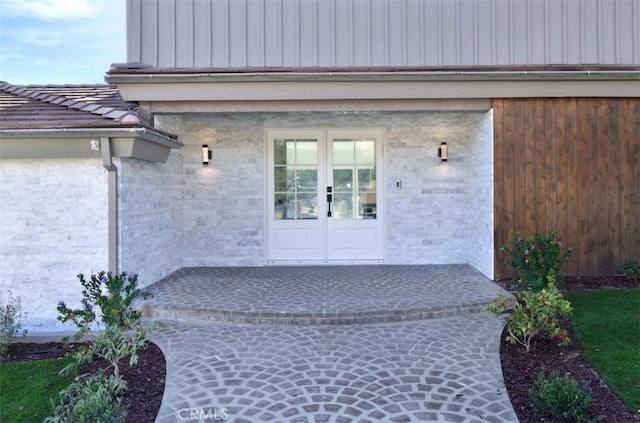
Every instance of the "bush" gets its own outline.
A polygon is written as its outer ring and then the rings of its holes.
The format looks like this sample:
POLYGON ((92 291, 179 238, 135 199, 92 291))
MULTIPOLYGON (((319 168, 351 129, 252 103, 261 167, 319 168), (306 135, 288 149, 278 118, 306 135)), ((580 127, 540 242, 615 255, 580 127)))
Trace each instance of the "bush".
MULTIPOLYGON (((571 341, 564 329, 560 327, 558 319, 561 316, 568 316, 573 312, 570 304, 562 295, 553 282, 549 282, 547 287, 537 292, 527 289, 518 295, 512 312, 506 316, 506 326, 508 333, 506 340, 513 344, 517 343, 525 347, 526 351, 530 352, 532 340, 539 336, 557 337, 559 345, 567 345, 571 341)), ((487 307, 488 311, 498 316, 502 316, 507 310, 510 301, 504 294, 498 294, 497 298, 487 307)))
POLYGON ((640 261, 632 260, 626 260, 621 264, 620 268, 623 273, 627 278, 632 279, 636 283, 638 283, 640 276, 640 261))
POLYGON ((561 266, 568 261, 572 253, 571 247, 563 251, 561 242, 556 239, 556 234, 552 231, 547 237, 541 231, 536 231, 533 239, 524 240, 519 232, 512 233, 512 248, 504 246, 500 249, 506 253, 506 262, 515 270, 517 277, 514 286, 517 290, 530 289, 537 291, 541 290, 551 281, 557 284, 562 284, 561 266))
POLYGON ((529 389, 529 396, 536 410, 557 418, 564 420, 581 422, 589 418, 589 408, 591 404, 591 395, 589 391, 585 389, 574 379, 568 375, 560 376, 556 371, 552 371, 548 379, 543 371, 539 375, 535 386, 529 389))
POLYGON ((140 325, 141 313, 133 308, 134 304, 137 300, 151 298, 151 294, 137 288, 137 274, 130 275, 125 272, 118 274, 103 271, 86 279, 82 273, 77 276, 82 286, 82 309, 69 309, 62 300, 57 307, 61 315, 58 319, 62 322, 72 321, 81 330, 86 330, 90 324, 101 321, 105 326, 117 327, 124 330, 131 329, 140 325), (100 310, 100 315, 96 314, 96 310, 100 310))
MULTIPOLYGON (((128 357, 130 367, 138 363, 138 349, 146 348, 148 341, 148 334, 156 325, 143 325, 141 321, 141 313, 133 308, 137 300, 151 298, 150 294, 137 288, 137 275, 129 275, 125 272, 118 274, 102 272, 87 279, 81 273, 78 278, 83 288, 82 295, 81 308, 71 309, 62 300, 57 307, 60 314, 58 318, 61 322, 72 322, 79 328, 72 340, 77 341, 89 335, 94 341, 79 348, 73 356, 74 361, 62 370, 66 374, 76 373, 81 365, 96 358, 104 359, 109 363, 107 368, 94 375, 85 374, 77 377, 75 382, 60 393, 60 401, 49 422, 78 421, 93 421, 99 410, 111 419, 95 421, 109 421, 126 416, 126 408, 122 403, 122 396, 126 391, 127 386, 120 373, 120 361, 128 357), (104 371, 111 371, 113 375, 107 375, 104 371)), ((69 342, 68 336, 64 341, 69 342)))
POLYGON ((54 409, 54 416, 46 418, 44 423, 115 423, 124 422, 127 414, 127 410, 122 403, 122 396, 126 390, 126 383, 115 376, 104 376, 102 369, 96 374, 76 377, 75 381, 59 393, 59 403, 52 402, 54 409))
POLYGON ((27 332, 26 330, 22 330, 22 320, 27 317, 27 313, 23 311, 20 298, 18 297, 13 297, 11 291, 7 291, 7 295, 6 302, 3 298, 2 292, 0 290, 0 358, 5 357, 9 346, 14 338, 19 335, 25 336, 27 332))

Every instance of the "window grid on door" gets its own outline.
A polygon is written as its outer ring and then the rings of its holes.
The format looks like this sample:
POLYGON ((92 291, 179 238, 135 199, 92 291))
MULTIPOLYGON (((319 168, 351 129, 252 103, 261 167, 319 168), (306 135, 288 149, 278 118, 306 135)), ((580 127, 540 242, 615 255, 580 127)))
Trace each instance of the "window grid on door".
POLYGON ((332 140, 334 209, 333 218, 342 220, 377 219, 375 140, 365 139, 336 138, 332 140))
POLYGON ((283 138, 274 140, 274 219, 282 220, 318 219, 318 171, 317 154, 318 144, 316 139, 283 138))

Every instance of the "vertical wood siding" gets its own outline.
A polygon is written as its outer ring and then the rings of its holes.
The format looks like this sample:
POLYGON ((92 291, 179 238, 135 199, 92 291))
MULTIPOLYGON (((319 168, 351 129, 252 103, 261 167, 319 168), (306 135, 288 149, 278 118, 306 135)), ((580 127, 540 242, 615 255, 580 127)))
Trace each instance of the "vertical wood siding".
POLYGON ((634 0, 128 0, 128 61, 145 63, 159 67, 242 67, 281 66, 287 67, 410 66, 490 66, 564 64, 640 64, 640 1, 634 0))
POLYGON ((640 99, 582 98, 545 99, 532 98, 528 99, 493 99, 494 117, 495 213, 496 277, 509 275, 509 268, 503 263, 504 255, 498 248, 510 244, 512 231, 518 230, 529 237, 538 229, 547 232, 555 230, 564 245, 574 248, 574 253, 564 272, 574 275, 595 275, 616 273, 621 262, 627 259, 640 260, 640 99))

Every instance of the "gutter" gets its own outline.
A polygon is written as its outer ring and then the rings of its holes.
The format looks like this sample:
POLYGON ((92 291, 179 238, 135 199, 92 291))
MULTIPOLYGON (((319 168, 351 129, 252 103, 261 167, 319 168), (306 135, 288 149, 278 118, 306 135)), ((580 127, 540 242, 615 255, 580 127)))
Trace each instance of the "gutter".
POLYGON ((118 211, 117 203, 118 199, 117 182, 117 168, 113 163, 113 156, 111 146, 111 139, 108 137, 100 137, 100 148, 103 166, 108 171, 108 270, 114 273, 118 273, 118 211))
POLYGON ((111 138, 136 136, 151 142, 165 146, 174 148, 184 146, 175 136, 171 136, 162 132, 143 127, 136 127, 134 128, 94 128, 90 129, 82 128, 49 128, 45 129, 37 128, 32 129, 28 128, 20 129, 0 129, 0 137, 6 136, 19 138, 36 136, 49 138, 62 137, 74 137, 111 138))
POLYGON ((183 82, 250 81, 356 81, 386 80, 397 81, 505 81, 509 80, 526 81, 555 80, 640 80, 640 68, 636 70, 607 70, 591 69, 566 71, 550 70, 494 71, 354 71, 266 71, 244 72, 179 72, 159 70, 146 72, 139 70, 133 72, 117 71, 107 74, 106 81, 112 84, 135 83, 183 82))

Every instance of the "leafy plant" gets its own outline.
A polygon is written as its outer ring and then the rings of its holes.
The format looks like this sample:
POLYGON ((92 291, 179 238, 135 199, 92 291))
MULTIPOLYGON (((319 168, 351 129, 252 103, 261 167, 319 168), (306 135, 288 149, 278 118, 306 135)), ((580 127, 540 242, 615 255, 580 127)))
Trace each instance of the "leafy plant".
POLYGON ((568 375, 560 376, 557 371, 552 371, 548 379, 543 371, 540 373, 535 386, 529 389, 528 393, 536 410, 563 420, 582 422, 589 418, 589 408, 591 404, 591 395, 589 391, 585 389, 574 379, 568 375))
POLYGON ((65 423, 69 422, 80 423, 113 423, 124 422, 127 414, 126 408, 122 403, 122 396, 126 390, 126 382, 115 376, 104 375, 104 371, 100 369, 97 374, 77 376, 73 382, 59 393, 59 403, 51 402, 55 410, 54 416, 46 418, 44 423, 65 423))
MULTIPOLYGON (((556 337, 559 345, 567 345, 571 341, 566 332, 559 324, 558 317, 571 315, 572 309, 570 303, 564 299, 561 293, 553 282, 549 282, 546 288, 536 292, 530 289, 524 291, 517 295, 512 312, 506 315, 506 326, 508 333, 506 340, 513 344, 517 343, 525 347, 526 351, 530 351, 532 341, 539 336, 556 337)), ((504 316, 511 301, 503 294, 498 294, 496 299, 487 307, 488 311, 498 316, 504 316)))
POLYGON ((57 319, 63 322, 71 321, 81 330, 89 330, 89 324, 100 321, 107 326, 113 326, 127 330, 140 325, 141 313, 133 308, 136 301, 140 299, 147 299, 152 298, 151 294, 137 288, 137 274, 130 275, 125 272, 118 274, 103 271, 92 276, 87 280, 82 273, 77 276, 82 286, 82 309, 69 309, 62 300, 58 305, 58 310, 62 315, 57 319), (96 309, 100 310, 100 315, 96 314, 96 309))
POLYGON ((0 290, 0 358, 5 357, 9 346, 14 338, 19 335, 25 336, 28 332, 22 329, 22 320, 27 317, 27 313, 23 311, 21 301, 19 297, 13 297, 11 291, 7 291, 7 297, 5 302, 2 292, 0 290))
POLYGON ((532 239, 523 239, 518 231, 512 234, 512 248, 504 246, 500 249, 506 253, 506 262, 515 270, 517 277, 515 288, 519 290, 530 289, 537 291, 541 290, 551 281, 558 283, 562 283, 561 266, 568 261, 572 253, 572 248, 564 250, 560 241, 556 240, 556 234, 552 231, 549 235, 545 235, 538 229, 532 239))
MULTIPOLYGON (((130 367, 138 362, 138 350, 146 348, 148 341, 148 333, 157 325, 143 325, 141 321, 141 313, 133 308, 137 300, 151 298, 150 294, 137 288, 137 275, 129 275, 125 272, 118 274, 101 272, 87 279, 80 273, 78 278, 83 288, 82 293, 83 297, 80 308, 70 309, 63 300, 58 304, 59 320, 63 322, 73 322, 79 330, 71 337, 75 342, 89 336, 93 341, 77 349, 73 356, 74 360, 61 371, 66 374, 76 373, 81 365, 97 357, 108 361, 108 366, 95 375, 79 375, 74 383, 60 393, 59 404, 55 409, 55 418, 67 418, 71 420, 51 420, 52 422, 63 421, 92 421, 93 411, 100 410, 113 418, 119 417, 121 412, 126 417, 126 411, 121 402, 127 386, 121 375, 120 362, 128 356, 130 367), (79 409, 82 417, 71 418, 73 410, 69 410, 68 404, 75 404, 73 408, 79 409), (107 375, 104 371, 111 371, 113 375, 107 375)), ((62 340, 68 343, 71 339, 67 337, 62 340)))
POLYGON ((620 268, 623 273, 627 278, 632 279, 636 283, 638 283, 640 276, 640 261, 634 260, 626 260, 621 264, 620 268))

